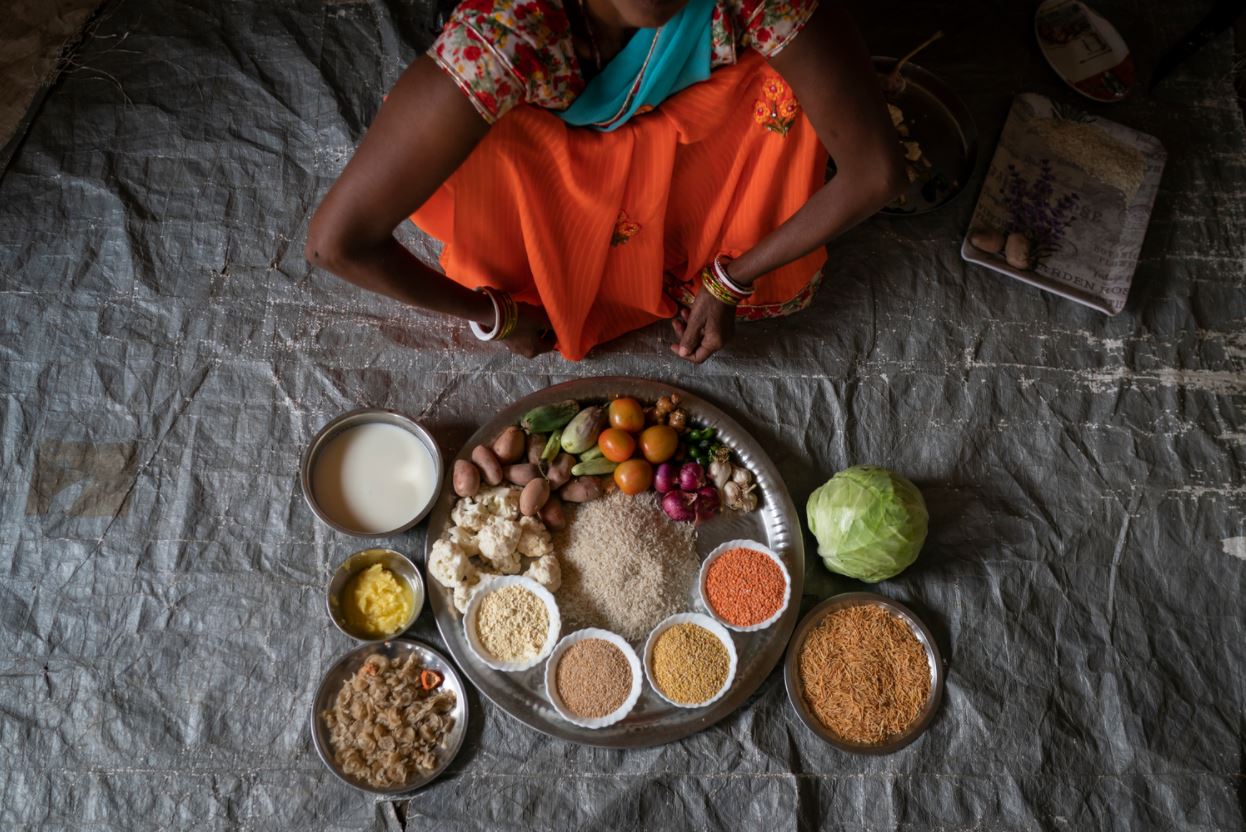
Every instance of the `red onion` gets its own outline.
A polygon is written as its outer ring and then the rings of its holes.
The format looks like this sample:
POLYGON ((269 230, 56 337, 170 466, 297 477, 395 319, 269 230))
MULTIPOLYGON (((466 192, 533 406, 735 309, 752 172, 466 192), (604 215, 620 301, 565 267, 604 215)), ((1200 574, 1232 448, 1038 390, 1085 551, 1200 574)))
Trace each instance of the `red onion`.
POLYGON ((679 486, 678 480, 679 476, 678 470, 675 464, 666 461, 658 466, 655 473, 654 486, 657 492, 663 494, 676 490, 679 486))
POLYGON ((688 462, 683 464, 679 471, 679 487, 686 492, 694 492, 706 485, 705 484, 704 468, 697 462, 688 462))
POLYGON ((681 522, 690 522, 697 519, 697 513, 694 507, 697 501, 697 495, 674 490, 665 494, 662 500, 662 507, 666 514, 673 520, 681 522))
POLYGON ((695 509, 697 523, 707 522, 716 516, 721 504, 718 490, 713 486, 704 486, 697 491, 695 509))

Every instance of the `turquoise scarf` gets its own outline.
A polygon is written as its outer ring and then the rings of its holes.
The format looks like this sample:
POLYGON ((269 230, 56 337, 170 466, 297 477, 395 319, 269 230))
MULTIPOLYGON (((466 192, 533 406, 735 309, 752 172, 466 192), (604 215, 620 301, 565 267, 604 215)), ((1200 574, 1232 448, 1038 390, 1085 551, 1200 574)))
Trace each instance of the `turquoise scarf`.
POLYGON ((576 126, 591 126, 604 131, 611 131, 622 125, 642 106, 655 107, 668 97, 693 84, 707 79, 710 74, 711 52, 711 19, 716 0, 692 0, 660 29, 639 29, 619 54, 609 62, 567 109, 557 113, 566 123, 576 126))

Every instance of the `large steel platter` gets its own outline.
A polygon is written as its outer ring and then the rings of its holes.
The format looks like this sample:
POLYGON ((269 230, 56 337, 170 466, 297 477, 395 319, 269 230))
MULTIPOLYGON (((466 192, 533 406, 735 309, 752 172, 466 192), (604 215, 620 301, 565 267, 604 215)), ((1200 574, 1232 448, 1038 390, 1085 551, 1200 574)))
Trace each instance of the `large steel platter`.
MULTIPOLYGON (((737 709, 758 687, 778 663, 797 622, 804 577, 804 552, 798 514, 774 463, 742 426, 706 400, 666 384, 630 377, 602 377, 572 381, 547 388, 511 404, 479 429, 455 458, 467 458, 475 445, 491 441, 506 425, 517 424, 522 415, 535 406, 572 398, 588 403, 627 394, 647 403, 675 391, 695 423, 717 427, 719 437, 756 476, 762 502, 752 513, 726 512, 698 529, 697 550, 702 558, 721 543, 734 539, 753 539, 765 543, 784 559, 792 578, 792 602, 778 622, 764 631, 732 634, 740 657, 736 679, 727 695, 704 709, 680 709, 666 703, 646 685, 638 705, 626 719, 610 727, 596 730, 578 727, 562 719, 549 703, 544 690, 544 663, 524 672, 511 674, 492 670, 475 658, 466 643, 461 617, 452 604, 452 594, 433 579, 427 582, 428 595, 442 638, 464 674, 492 702, 518 720, 549 735, 587 745, 614 747, 646 747, 674 741, 711 726, 737 709)), ((455 498, 448 479, 452 464, 446 464, 447 484, 431 515, 425 552, 425 564, 433 542, 446 531, 455 498)), ((687 610, 699 609, 695 586, 689 588, 687 610)), ((640 653, 643 642, 634 644, 640 653)))

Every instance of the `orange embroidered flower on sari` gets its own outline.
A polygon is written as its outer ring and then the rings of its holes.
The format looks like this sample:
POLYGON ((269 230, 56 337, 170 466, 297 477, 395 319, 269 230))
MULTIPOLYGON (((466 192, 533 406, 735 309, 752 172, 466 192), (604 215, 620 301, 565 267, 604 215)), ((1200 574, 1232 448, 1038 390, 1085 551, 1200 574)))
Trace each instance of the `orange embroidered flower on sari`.
POLYGON ((640 226, 636 223, 629 220, 625 211, 620 211, 617 218, 614 231, 611 242, 612 247, 624 244, 640 230, 640 226))
POLYGON ((753 118, 757 124, 781 136, 786 136, 799 112, 799 104, 790 94, 782 80, 776 75, 762 81, 761 89, 763 97, 756 100, 753 106, 753 118))

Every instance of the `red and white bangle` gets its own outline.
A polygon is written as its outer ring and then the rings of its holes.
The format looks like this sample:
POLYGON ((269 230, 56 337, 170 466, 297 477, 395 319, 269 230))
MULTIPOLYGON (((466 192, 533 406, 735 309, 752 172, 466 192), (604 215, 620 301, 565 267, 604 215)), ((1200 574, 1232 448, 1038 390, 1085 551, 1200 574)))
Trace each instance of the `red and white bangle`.
POLYGON ((752 286, 745 288, 734 282, 726 272, 725 267, 722 262, 723 258, 720 254, 714 260, 711 265, 704 268, 702 272, 703 288, 719 301, 729 306, 737 306, 752 295, 755 290, 752 286))
POLYGON ((732 280, 728 274, 725 266, 723 262, 725 258, 730 263, 730 258, 726 258, 720 254, 715 257, 713 263, 713 269, 715 274, 718 279, 729 291, 743 299, 753 295, 756 289, 755 286, 744 287, 732 280))

